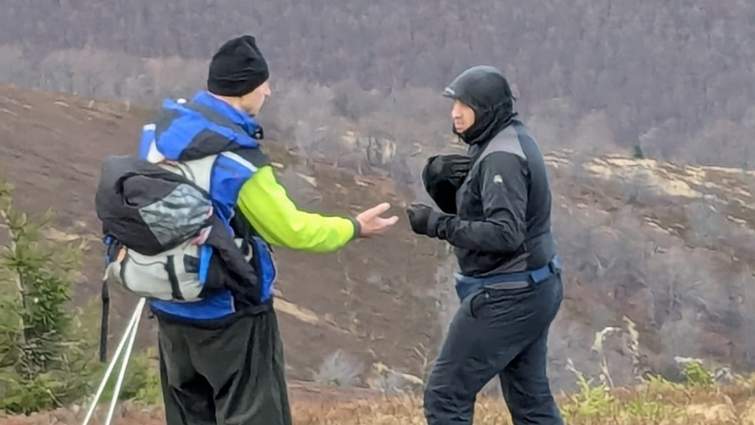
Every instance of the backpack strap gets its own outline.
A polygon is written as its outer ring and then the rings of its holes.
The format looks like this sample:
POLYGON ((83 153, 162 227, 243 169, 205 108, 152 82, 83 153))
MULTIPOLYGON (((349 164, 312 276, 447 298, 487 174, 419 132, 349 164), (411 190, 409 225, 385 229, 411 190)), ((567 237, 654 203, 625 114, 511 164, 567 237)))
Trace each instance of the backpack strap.
POLYGON ((103 242, 106 246, 105 261, 106 269, 102 280, 101 291, 101 318, 100 341, 99 354, 100 362, 107 363, 107 340, 109 329, 109 310, 110 300, 108 280, 110 265, 114 259, 117 249, 115 240, 112 236, 108 235, 103 238, 103 242))
POLYGON ((184 300, 183 294, 181 292, 175 270, 175 259, 173 255, 167 255, 167 262, 165 267, 171 287, 172 297, 177 300, 184 300))
POLYGON ((106 276, 102 281, 101 294, 101 301, 102 305, 101 316, 101 325, 100 338, 99 357, 101 363, 107 363, 107 342, 109 319, 109 308, 110 300, 108 284, 108 280, 106 276))

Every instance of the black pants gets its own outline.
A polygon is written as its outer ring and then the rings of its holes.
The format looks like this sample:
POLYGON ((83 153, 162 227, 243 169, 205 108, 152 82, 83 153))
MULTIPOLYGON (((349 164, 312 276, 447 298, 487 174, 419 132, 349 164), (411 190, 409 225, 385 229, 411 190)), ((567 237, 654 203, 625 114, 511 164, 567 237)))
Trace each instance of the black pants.
POLYGON ((486 289, 464 300, 452 321, 444 345, 431 373, 425 392, 424 405, 425 415, 429 425, 465 425, 473 423, 474 407, 477 393, 495 376, 500 378, 504 398, 516 425, 529 424, 563 424, 551 392, 547 375, 547 340, 549 327, 559 308, 564 295, 561 278, 555 276, 537 285, 514 289, 486 289))
POLYGON ((168 425, 291 425, 291 419, 285 379, 283 350, 275 313, 271 311, 260 315, 241 317, 222 329, 202 329, 163 320, 159 320, 159 337, 161 380, 168 425))

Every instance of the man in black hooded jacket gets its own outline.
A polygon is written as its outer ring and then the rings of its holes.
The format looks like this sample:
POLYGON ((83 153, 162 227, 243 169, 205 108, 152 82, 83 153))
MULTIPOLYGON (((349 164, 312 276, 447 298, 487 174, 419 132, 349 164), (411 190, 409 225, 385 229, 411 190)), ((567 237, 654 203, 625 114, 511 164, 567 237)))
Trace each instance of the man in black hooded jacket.
POLYGON ((425 391, 424 407, 428 425, 472 424, 476 394, 496 375, 500 378, 503 394, 515 424, 561 424, 562 420, 552 395, 547 376, 547 340, 549 328, 559 309, 563 296, 560 267, 550 226, 551 198, 546 169, 541 152, 526 127, 517 118, 513 108, 514 98, 508 83, 500 71, 490 66, 476 66, 462 73, 445 90, 444 95, 454 100, 452 112, 454 132, 469 146, 467 155, 432 156, 423 172, 424 185, 443 212, 421 204, 412 204, 407 211, 413 232, 446 241, 454 247, 460 268, 456 276, 456 288, 461 304, 450 325, 446 339, 434 366, 425 391))

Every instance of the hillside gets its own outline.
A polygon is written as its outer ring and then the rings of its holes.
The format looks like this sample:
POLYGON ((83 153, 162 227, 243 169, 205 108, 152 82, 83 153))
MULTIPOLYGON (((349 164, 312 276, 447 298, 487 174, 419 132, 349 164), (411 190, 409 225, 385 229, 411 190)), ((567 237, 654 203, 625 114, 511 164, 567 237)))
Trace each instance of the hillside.
MULTIPOLYGON (((546 139, 543 144, 553 183, 555 232, 566 265, 567 299, 551 333, 551 374, 557 388, 574 388, 574 375, 566 370, 568 359, 591 376, 599 372, 598 355, 590 349, 596 333, 607 327, 616 327, 604 346, 616 383, 631 382, 634 370, 675 374, 674 356, 699 357, 740 370, 755 369, 755 301, 754 280, 750 264, 755 263, 755 171, 690 166, 616 156, 592 157, 566 150, 551 150, 546 139), (627 347, 631 327, 623 318, 629 318, 639 333, 641 358, 635 358, 627 347)), ((281 273, 279 307, 292 380, 329 382, 335 374, 345 374, 346 384, 368 386, 382 366, 421 377, 435 352, 454 304, 451 286, 453 263, 445 246, 411 234, 405 221, 384 238, 357 242, 338 255, 314 255, 277 251, 281 273)), ((50 238, 85 238, 91 241, 75 302, 84 306, 99 292, 101 253, 92 201, 100 160, 107 154, 132 152, 141 124, 150 113, 125 105, 0 86, 0 173, 16 186, 18 206, 34 212, 50 207, 58 212, 57 230, 50 238)), ((279 166, 278 172, 294 198, 304 208, 335 213, 352 213, 387 199, 403 217, 401 206, 414 199, 416 185, 397 184, 379 162, 363 161, 354 169, 326 156, 310 155, 279 140, 267 140, 264 145, 279 166)), ((118 317, 125 315, 135 300, 120 292, 114 298, 113 336, 119 335, 118 317)), ((368 155, 353 140, 361 138, 358 127, 351 136, 342 138, 342 155, 368 155)), ((151 321, 142 335, 142 346, 153 344, 155 322, 151 321)), ((421 164, 422 155, 407 160, 411 168, 421 164)))
MULTIPOLYGON (((273 81, 332 86, 351 82, 351 87, 379 91, 390 99, 411 88, 429 88, 437 92, 457 73, 474 64, 492 64, 503 69, 519 93, 521 110, 529 114, 544 113, 546 118, 606 129, 611 136, 599 142, 627 147, 639 144, 658 157, 737 167, 755 161, 755 152, 744 143, 755 125, 755 88, 751 77, 755 51, 752 44, 755 3, 747 0, 701 1, 671 1, 639 0, 629 3, 610 0, 583 1, 539 0, 535 3, 510 0, 481 0, 465 3, 443 0, 430 4, 392 0, 309 1, 261 0, 250 4, 243 0, 178 0, 163 4, 145 0, 39 0, 7 2, 0 17, 0 81, 97 97, 149 101, 204 82, 209 56, 224 40, 240 33, 254 33, 271 65, 273 81), (713 143, 723 149, 709 149, 713 143)), ((353 89, 349 96, 364 96, 353 89)))

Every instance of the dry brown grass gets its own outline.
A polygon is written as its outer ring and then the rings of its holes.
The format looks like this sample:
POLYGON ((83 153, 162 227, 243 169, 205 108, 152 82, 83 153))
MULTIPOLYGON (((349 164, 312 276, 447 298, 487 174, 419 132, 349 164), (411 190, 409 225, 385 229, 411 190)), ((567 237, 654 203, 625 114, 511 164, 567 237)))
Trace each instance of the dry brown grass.
MULTIPOLYGON (((652 380, 634 389, 601 390, 598 386, 590 386, 577 393, 558 399, 566 423, 576 425, 612 424, 617 425, 695 425, 699 424, 714 425, 732 424, 737 425, 755 425, 755 376, 728 386, 695 386, 674 384, 661 379, 652 380)), ((421 398, 414 396, 404 396, 368 399, 349 402, 330 400, 298 402, 294 407, 294 423, 302 425, 424 425, 421 398)), ((475 425, 508 425, 512 423, 503 401, 499 399, 486 397, 478 400, 475 412, 475 425)))
MULTIPOLYGON (((300 403, 295 406, 294 414, 295 424, 300 425, 392 425, 396 424, 409 425, 425 425, 422 409, 421 398, 413 396, 402 396, 342 403, 330 403, 326 401, 318 403, 300 403)), ((490 399, 478 400, 475 416, 475 424, 484 425, 500 425, 511 424, 510 418, 502 401, 490 399)))
MULTIPOLYGON (((707 386, 673 384, 663 380, 652 380, 636 388, 605 391, 598 386, 591 386, 559 399, 566 423, 572 425, 755 425, 755 375, 728 386, 711 385, 707 386)), ((391 397, 381 397, 372 393, 342 390, 314 391, 304 398, 297 397, 293 404, 294 425, 425 425, 420 397, 414 395, 391 397)), ((60 409, 56 411, 26 416, 4 417, 0 413, 0 425, 48 425, 52 423, 74 424, 80 423, 83 413, 81 409, 60 409)), ((512 423, 502 399, 484 396, 477 402, 474 425, 508 425, 512 423)), ((157 425, 165 422, 160 407, 140 407, 131 403, 125 403, 119 409, 117 423, 123 425, 157 425)))

